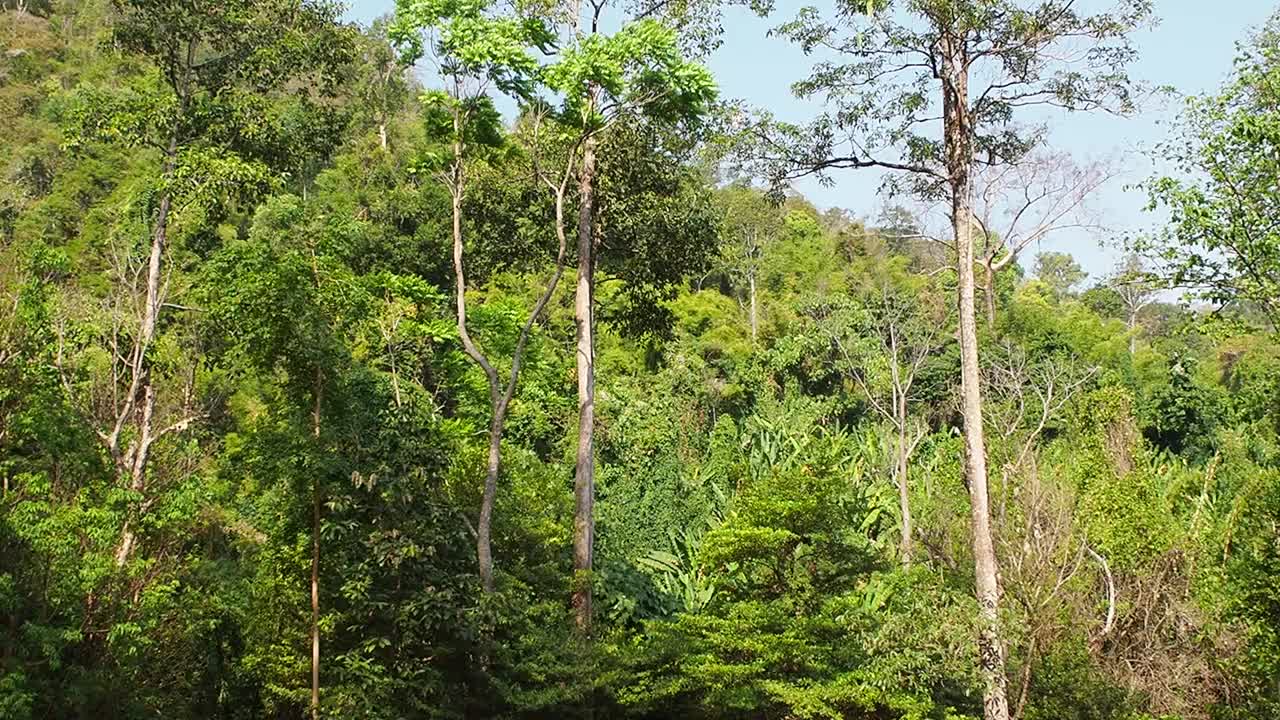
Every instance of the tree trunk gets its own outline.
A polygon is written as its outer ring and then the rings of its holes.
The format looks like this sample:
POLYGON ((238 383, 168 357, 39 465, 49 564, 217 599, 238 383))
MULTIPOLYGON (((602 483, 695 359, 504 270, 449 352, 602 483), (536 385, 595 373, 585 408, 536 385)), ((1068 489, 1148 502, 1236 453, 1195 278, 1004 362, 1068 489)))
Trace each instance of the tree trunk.
POLYGON ((313 480, 312 515, 312 525, 311 592, 311 692, 310 707, 312 720, 319 719, 320 687, 320 636, 319 623, 320 613, 319 590, 320 538, 321 512, 321 505, 319 481, 318 477, 313 480))
POLYGON ((986 287, 984 293, 987 324, 989 328, 994 327, 996 319, 996 274, 991 262, 984 262, 986 287))
POLYGON ((461 147, 457 146, 455 188, 453 200, 453 258, 455 270, 457 326, 466 354, 479 365, 485 374, 490 393, 491 419, 485 481, 476 529, 477 563, 483 593, 491 593, 494 589, 492 542, 492 524, 500 466, 500 450, 507 400, 514 389, 515 377, 519 367, 519 353, 523 346, 524 334, 517 349, 507 396, 503 399, 496 370, 480 351, 470 336, 467 324, 466 295, 466 284, 463 266, 463 244, 461 226, 462 177, 461 162, 461 147))
MULTIPOLYGON (((311 609, 311 689, 310 710, 312 720, 318 720, 320 705, 320 632, 319 625, 320 613, 319 576, 321 541, 321 491, 320 476, 318 469, 313 479, 312 508, 311 609)), ((321 427, 321 413, 323 397, 323 376, 321 370, 317 369, 313 387, 314 403, 312 418, 312 429, 314 438, 319 442, 321 427)))
MULTIPOLYGON (((462 228, 462 207, 465 177, 463 132, 464 128, 464 110, 455 107, 453 118, 453 163, 451 171, 452 229, 452 255, 455 277, 456 326, 465 352, 484 372, 490 393, 491 422, 486 476, 476 530, 477 555, 478 569, 483 592, 490 593, 494 588, 492 545, 492 521, 500 463, 500 447, 505 407, 497 371, 472 340, 468 330, 466 302, 466 280, 463 262, 464 248, 462 228)), ((454 97, 462 98, 461 79, 455 79, 454 97)), ((518 349, 511 380, 512 391, 519 365, 518 349)), ((518 348, 523 348, 524 335, 518 348)))
POLYGON ((909 497, 908 472, 909 461, 908 452, 906 396, 900 392, 895 410, 898 416, 897 423, 898 429, 896 475, 900 505, 901 525, 900 555, 903 565, 909 565, 912 559, 913 527, 909 497))
POLYGON ((970 197, 970 177, 972 162, 972 130, 968 104, 968 59, 961 39, 946 37, 941 40, 944 58, 943 80, 944 138, 952 204, 952 223, 957 256, 959 332, 961 349, 962 407, 965 442, 965 467, 971 502, 976 594, 979 608, 978 648, 979 670, 984 686, 984 716, 986 720, 1009 720, 1004 650, 999 623, 999 594, 998 567, 991 527, 988 491, 975 300, 974 253, 970 197))
MULTIPOLYGON (((142 395, 141 407, 131 409, 138 419, 136 425, 137 432, 127 464, 129 472, 129 489, 139 495, 145 491, 147 465, 154 432, 155 389, 150 377, 150 364, 146 356, 155 336, 162 303, 162 266, 164 251, 167 244, 167 229, 172 201, 170 193, 166 189, 161 196, 148 259, 146 296, 141 323, 132 361, 130 393, 142 395)), ((124 567, 136 544, 136 537, 128 517, 123 524, 115 558, 116 567, 124 567)), ((170 135, 162 175, 166 181, 172 178, 176 168, 178 137, 176 127, 170 135)))
MULTIPOLYGON (((485 481, 475 534, 478 566, 483 593, 492 593, 495 588, 492 543, 492 526, 498 482, 501 470, 501 441, 504 433, 505 419, 516 390, 524 351, 535 324, 554 294, 565 268, 567 245, 564 223, 564 198, 572 166, 572 160, 560 185, 552 186, 555 193, 555 227, 559 245, 553 274, 523 325, 512 353, 508 379, 504 386, 497 370, 471 338, 468 330, 466 300, 466 283, 462 226, 462 205, 465 189, 465 164, 463 134, 465 116, 463 109, 455 108, 453 119, 453 165, 451 173, 453 263, 455 275, 456 324, 465 353, 485 374, 490 394, 491 419, 485 481)), ((455 79, 455 98, 462 98, 462 80, 455 79)))
POLYGON ((577 348, 576 355, 579 420, 575 475, 574 567, 572 605, 578 630, 584 634, 590 631, 592 616, 592 579, 594 531, 594 456, 593 452, 595 395, 594 378, 593 288, 594 254, 593 220, 596 161, 596 139, 590 138, 584 143, 580 182, 580 198, 578 240, 578 271, 575 295, 575 319, 577 331, 577 348))
POLYGON ((477 554, 482 590, 486 593, 492 593, 494 589, 494 577, 492 549, 492 520, 496 497, 497 483, 500 470, 500 449, 503 423, 499 410, 495 407, 490 428, 487 469, 481 507, 477 524, 477 554))
POLYGON ((1026 652, 1021 677, 1021 683, 1016 704, 1012 716, 1013 720, 1017 720, 1022 717, 1029 697, 1029 691, 1037 648, 1036 636, 1032 633, 1026 652))
POLYGON ((1127 328, 1129 333, 1128 350, 1131 357, 1136 353, 1136 333, 1138 310, 1136 306, 1131 306, 1129 310, 1127 318, 1127 328))
POLYGON ((756 279, 754 270, 748 271, 749 293, 749 319, 752 339, 753 343, 757 340, 758 332, 758 319, 756 279))

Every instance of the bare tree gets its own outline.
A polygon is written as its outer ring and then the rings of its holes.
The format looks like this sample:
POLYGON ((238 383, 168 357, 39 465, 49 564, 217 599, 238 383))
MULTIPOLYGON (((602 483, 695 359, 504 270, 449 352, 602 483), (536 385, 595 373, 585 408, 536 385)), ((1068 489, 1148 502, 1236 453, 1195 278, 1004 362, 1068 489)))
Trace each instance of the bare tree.
POLYGON ((1116 175, 1111 161, 1096 160, 1081 165, 1065 153, 1041 152, 1010 165, 980 165, 974 174, 974 220, 982 234, 980 261, 984 271, 984 297, 987 322, 994 325, 996 314, 996 275, 1015 262, 1025 249, 1054 235, 1070 231, 1098 232, 1103 228, 1088 201, 1116 175))
POLYGON ((377 127, 380 150, 389 150, 389 125, 395 111, 408 98, 411 88, 405 77, 406 68, 404 63, 387 40, 387 26, 385 20, 376 20, 370 28, 368 36, 364 38, 361 44, 363 59, 367 66, 364 76, 359 79, 359 96, 377 127))
POLYGON ((1125 312, 1126 326, 1129 332, 1129 352, 1132 356, 1136 350, 1138 320, 1140 312, 1156 300, 1158 286, 1151 273, 1147 271, 1140 256, 1131 253, 1124 258, 1114 274, 1108 279, 1107 284, 1116 294, 1125 312))
POLYGON ((1021 348, 1006 342, 987 369, 986 386, 999 405, 993 408, 988 419, 1012 452, 1002 472, 1006 485, 1012 476, 1024 468, 1045 428, 1098 372, 1098 368, 1081 366, 1077 360, 1064 360, 1052 357, 1033 362, 1021 348))
POLYGON ((161 311, 185 309, 166 302, 170 286, 160 270, 167 236, 168 203, 163 197, 144 257, 137 244, 126 239, 113 241, 109 258, 111 290, 101 302, 69 292, 64 298, 64 310, 79 305, 97 305, 104 330, 97 343, 110 356, 105 375, 89 378, 88 395, 78 390, 78 371, 84 369, 77 356, 82 349, 70 345, 69 319, 64 315, 57 324, 58 344, 55 359, 67 397, 81 400, 82 411, 112 459, 119 484, 139 498, 134 514, 124 518, 114 556, 116 567, 124 567, 136 546, 136 518, 151 508, 147 496, 147 471, 154 444, 167 436, 184 431, 203 415, 194 398, 198 363, 188 363, 185 372, 158 376, 153 354, 161 311))
MULTIPOLYGON (((1061 483, 1043 483, 1037 458, 1038 445, 1047 427, 1097 374, 1097 368, 1083 366, 1074 359, 1047 358, 1033 363, 1021 349, 1006 342, 988 368, 989 419, 1002 441, 1004 460, 1001 465, 1001 496, 997 513, 1006 532, 999 537, 1005 588, 1024 615, 1026 640, 1021 655, 1018 692, 1010 717, 1021 718, 1027 705, 1032 677, 1039 651, 1053 641, 1056 634, 1065 629, 1062 606, 1072 600, 1069 584, 1081 571, 1087 555, 1095 555, 1074 523, 1074 497, 1061 483), (1020 514, 1021 523, 1011 520, 1020 514)), ((1115 603, 1112 591, 1110 611, 1105 632, 1109 632, 1115 603)))
POLYGON ((913 556, 913 528, 910 501, 909 468, 911 457, 929 429, 914 407, 919 400, 916 381, 923 366, 946 340, 946 315, 936 310, 931 313, 904 297, 904 290, 892 287, 888 278, 882 278, 873 298, 865 324, 860 323, 850 327, 829 317, 818 323, 838 352, 845 372, 852 379, 875 412, 890 424, 894 432, 894 458, 892 474, 898 493, 901 522, 899 550, 902 564, 910 564, 913 556), (872 347, 863 352, 855 345, 860 337, 872 337, 872 347), (879 358, 884 360, 884 368, 877 368, 879 358))

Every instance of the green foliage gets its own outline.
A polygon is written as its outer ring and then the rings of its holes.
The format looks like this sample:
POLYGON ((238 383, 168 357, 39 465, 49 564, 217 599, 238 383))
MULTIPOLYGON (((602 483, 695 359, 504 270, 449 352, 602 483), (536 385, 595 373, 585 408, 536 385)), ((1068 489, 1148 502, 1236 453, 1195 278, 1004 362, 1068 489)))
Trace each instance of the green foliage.
POLYGON ((673 319, 665 304, 675 297, 685 278, 706 272, 717 249, 719 225, 712 205, 712 198, 700 177, 683 162, 688 142, 670 130, 651 122, 621 121, 611 129, 600 150, 598 165, 600 178, 597 193, 597 230, 601 247, 596 262, 601 271, 623 282, 603 306, 601 316, 627 335, 668 334, 673 319))
POLYGON ((1074 287, 1081 283, 1085 279, 1086 275, 1076 261, 1068 253, 1048 252, 1041 252, 1036 255, 1033 272, 1036 278, 1043 282, 1056 294, 1060 296, 1070 293, 1074 287))
POLYGON ((1139 699, 1111 683, 1091 665, 1087 650, 1081 643, 1069 641, 1042 661, 1040 670, 1034 678, 1031 692, 1033 698, 1027 710, 1027 719, 1046 720, 1053 718, 1087 720, 1109 718, 1122 718, 1138 720, 1144 716, 1133 710, 1139 703, 1139 699))
POLYGON ((1276 582, 1280 552, 1272 532, 1280 502, 1276 492, 1280 485, 1280 472, 1273 466, 1254 471, 1259 473, 1248 486, 1238 505, 1244 510, 1234 517, 1242 525, 1231 534, 1244 541, 1232 541, 1228 574, 1232 584, 1229 594, 1230 612, 1244 622, 1248 638, 1248 671, 1257 693, 1252 712, 1264 714, 1275 709, 1280 698, 1274 685, 1280 648, 1280 608, 1276 602, 1278 588, 1276 582))
POLYGON ((1097 544, 1113 565, 1126 570, 1132 570, 1152 561, 1172 545, 1175 533, 1168 503, 1157 475, 1152 472, 1134 422, 1132 397, 1122 389, 1110 386, 1090 393, 1076 409, 1078 430, 1062 440, 1061 450, 1072 449, 1069 459, 1071 476, 1079 489, 1081 519, 1090 542, 1097 544))
POLYGON ((1212 443, 1223 404, 1216 390, 1199 379, 1195 357, 1175 355, 1169 358, 1167 381, 1149 389, 1143 408, 1145 434, 1158 447, 1205 460, 1213 450, 1212 443))
MULTIPOLYGON (((27 12, 0 11, 0 31, 13 49, 0 62, 0 718, 297 718, 309 714, 313 502, 320 500, 321 718, 980 718, 983 709, 974 648, 972 549, 955 384, 954 270, 917 240, 919 221, 899 209, 869 227, 838 208, 821 212, 798 195, 775 199, 744 180, 717 187, 703 163, 713 79, 686 55, 716 43, 719 2, 668 2, 654 19, 617 23, 618 33, 546 35, 554 7, 521 3, 517 13, 479 0, 403 1, 393 24, 358 36, 326 2, 31 1, 27 12), (531 332, 507 429, 492 540, 502 568, 490 595, 476 577, 474 524, 489 420, 487 379, 457 348, 450 257, 451 198, 440 178, 461 139, 467 164, 463 211, 472 331, 485 348, 508 355, 547 277, 555 211, 539 172, 574 158, 588 136, 597 142, 597 532, 593 572, 572 572, 575 390, 571 291, 560 288, 531 332), (163 262, 166 306, 145 361, 162 419, 195 418, 156 441, 144 491, 131 489, 102 443, 138 327, 148 247, 165 197, 172 206, 163 262), (901 565, 893 434, 873 405, 895 401, 895 352, 915 368, 905 405, 915 451, 907 465, 916 554, 901 565), (436 54, 465 86, 423 90, 406 75, 402 52, 436 54), (587 582, 598 600, 592 636, 580 634, 563 599, 587 582), (126 517, 140 542, 123 568, 114 560, 126 517), (512 121, 486 87, 529 101, 512 121)), ((1266 321, 1266 216, 1272 39, 1264 31, 1219 99, 1196 101, 1187 159, 1223 167, 1161 186, 1175 211, 1170 235, 1234 306, 1215 317, 1151 301, 1152 277, 1127 267, 1076 297, 1077 265, 1048 255, 1038 279, 999 275, 1000 317, 981 332, 995 537, 1002 570, 1010 694, 1028 720, 1275 717, 1280 650, 1280 346, 1266 321), (1263 281, 1244 277, 1242 258, 1204 243, 1248 240, 1263 281), (1238 208, 1224 187, 1249 177, 1238 208)), ((782 31, 807 44, 840 38, 852 64, 823 66, 801 89, 831 95, 833 116, 793 137, 817 144, 864 129, 924 164, 938 159, 932 137, 902 135, 900 122, 932 116, 917 85, 893 86, 860 105, 845 82, 887 69, 875 53, 921 39, 901 11, 948 11, 982 43, 1033 42, 1049 29, 1102 39, 1094 75, 1060 76, 1016 44, 999 46, 1017 77, 1064 104, 1126 103, 1127 27, 1145 15, 1144 2, 1122 3, 1120 14, 1045 16, 1064 4, 840 2, 839 24, 807 11, 782 31), (846 20, 869 34, 843 36, 846 20)), ((1007 160, 1024 148, 997 97, 978 116, 978 146, 1007 160)))
POLYGON ((1044 105, 1076 110, 1107 107, 1126 114, 1134 109, 1138 86, 1127 74, 1127 65, 1137 56, 1129 36, 1152 15, 1151 0, 1122 0, 1102 12, 1088 13, 1069 0, 1026 3, 1015 0, 841 0, 829 11, 804 6, 775 30, 808 54, 828 50, 792 88, 798 97, 819 99, 827 108, 805 125, 779 121, 767 111, 752 120, 743 140, 742 162, 778 190, 795 178, 812 175, 829 182, 831 170, 876 167, 902 172, 885 180, 888 187, 938 199, 948 176, 942 131, 942 65, 947 52, 939 38, 950 38, 971 77, 971 124, 964 142, 984 163, 995 166, 1015 165, 1042 142, 1042 131, 1010 123, 1028 108, 1044 105), (1072 46, 1079 55, 1062 51, 1072 46))
POLYGON ((648 662, 658 669, 639 672, 622 696, 625 702, 643 707, 684 708, 698 716, 773 714, 809 718, 838 718, 887 712, 900 717, 952 717, 945 694, 964 681, 962 650, 951 644, 962 626, 960 600, 933 585, 929 574, 886 572, 877 560, 880 537, 891 530, 886 521, 891 503, 866 481, 857 444, 842 433, 803 437, 761 423, 752 444, 762 453, 750 480, 729 504, 723 521, 701 539, 701 564, 712 581, 701 602, 673 619, 650 621, 640 652, 658 656, 648 662), (898 622, 914 622, 909 641, 894 628, 898 622), (931 618, 928 628, 918 624, 923 616, 931 618))
POLYGON ((1262 313, 1275 329, 1280 313, 1275 301, 1280 295, 1280 240, 1268 220, 1275 215, 1275 194, 1262 190, 1274 182, 1280 167, 1272 150, 1280 140, 1280 116, 1274 111, 1274 99, 1280 87, 1280 72, 1275 61, 1280 54, 1280 28, 1274 18, 1239 54, 1233 79, 1218 93, 1188 100, 1181 135, 1161 148, 1182 175, 1156 178, 1148 183, 1152 206, 1169 210, 1171 224, 1157 236, 1140 243, 1140 247, 1154 251, 1163 259, 1168 280, 1174 285, 1188 287, 1215 304, 1238 303, 1262 313))
POLYGON ((492 82, 500 91, 528 98, 533 91, 532 80, 539 66, 529 51, 531 46, 546 47, 551 41, 548 31, 536 20, 494 14, 490 3, 479 0, 398 0, 395 19, 389 30, 389 37, 402 46, 406 63, 412 64, 430 51, 442 61, 441 71, 445 76, 492 82), (431 33, 431 48, 427 48, 424 33, 431 33))
POLYGON ((613 108, 630 108, 660 122, 673 122, 705 114, 716 97, 715 83, 709 71, 703 65, 684 59, 675 31, 655 19, 646 18, 625 24, 618 32, 610 35, 595 33, 584 36, 562 50, 556 62, 544 70, 543 79, 549 89, 563 96, 563 118, 567 124, 588 129, 601 127, 612 119, 613 108))

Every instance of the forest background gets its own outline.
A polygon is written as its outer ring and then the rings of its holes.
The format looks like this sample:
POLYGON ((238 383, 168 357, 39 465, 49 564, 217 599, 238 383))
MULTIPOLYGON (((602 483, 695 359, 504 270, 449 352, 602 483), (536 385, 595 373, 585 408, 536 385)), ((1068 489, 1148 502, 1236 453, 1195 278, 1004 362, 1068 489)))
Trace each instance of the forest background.
POLYGON ((0 718, 789 718, 1263 719, 1280 712, 1280 20, 1265 21, 1240 40, 1221 86, 1183 100, 1142 81, 1135 37, 1160 18, 1161 5, 1135 0, 1084 9, 1069 0, 849 0, 812 10, 707 0, 590 3, 402 0, 383 18, 356 24, 324 0, 4 0, 0 31, 0 718), (721 92, 704 59, 729 43, 724 17, 749 12, 810 60, 792 78, 806 114, 768 113, 721 92), (1160 101, 1178 110, 1149 159, 1074 155, 1042 123, 1049 113, 1139 117, 1160 101), (1104 189, 1138 166, 1149 225, 1119 233, 1096 206, 1104 189), (1106 240, 1117 260, 1088 276, 1055 236, 1106 240), (867 173, 876 179, 843 203, 868 213, 818 208, 804 195, 867 173))

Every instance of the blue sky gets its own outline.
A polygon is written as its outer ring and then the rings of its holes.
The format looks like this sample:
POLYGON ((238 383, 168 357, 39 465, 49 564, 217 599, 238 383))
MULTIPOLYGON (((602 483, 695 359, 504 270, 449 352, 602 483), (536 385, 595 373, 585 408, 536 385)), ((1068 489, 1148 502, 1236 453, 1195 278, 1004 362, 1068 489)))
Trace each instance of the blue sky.
MULTIPOLYGON (((1159 220, 1141 211, 1145 200, 1138 192, 1124 188, 1150 174, 1152 165, 1137 153, 1167 137, 1178 101, 1151 107, 1136 117, 1122 118, 1104 114, 1062 114, 1049 117, 1052 145, 1085 160, 1129 151, 1123 174, 1100 192, 1093 205, 1112 232, 1102 238, 1089 234, 1064 233, 1044 243, 1043 249, 1070 251, 1093 276, 1104 274, 1113 264, 1117 251, 1098 241, 1153 226, 1159 220)), ((1237 43, 1265 21, 1278 5, 1266 0, 1155 0, 1159 23, 1134 37, 1141 56, 1131 71, 1134 77, 1156 86, 1171 86, 1181 93, 1192 94, 1215 90, 1229 75, 1237 43)), ((742 8, 729 8, 725 18, 725 43, 708 62, 725 97, 742 99, 754 106, 767 108, 784 120, 803 121, 813 115, 814 108, 792 97, 789 84, 805 75, 812 62, 786 40, 767 36, 768 29, 793 16, 796 8, 815 3, 778 0, 774 16, 761 20, 742 8)), ((873 171, 843 171, 828 188, 809 181, 797 187, 819 207, 843 207, 860 216, 874 216, 883 201, 875 194, 881 178, 873 171)), ((365 23, 393 9, 395 0, 353 0, 347 16, 365 23)), ((1022 262, 1029 265, 1034 246, 1022 262)))

